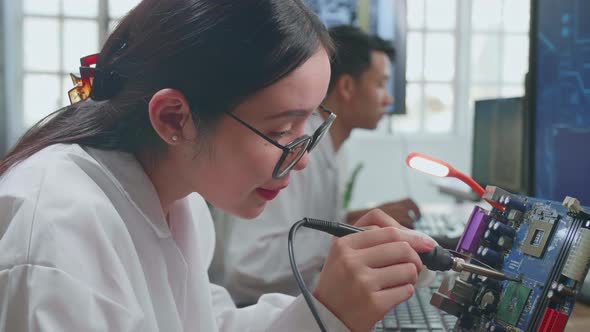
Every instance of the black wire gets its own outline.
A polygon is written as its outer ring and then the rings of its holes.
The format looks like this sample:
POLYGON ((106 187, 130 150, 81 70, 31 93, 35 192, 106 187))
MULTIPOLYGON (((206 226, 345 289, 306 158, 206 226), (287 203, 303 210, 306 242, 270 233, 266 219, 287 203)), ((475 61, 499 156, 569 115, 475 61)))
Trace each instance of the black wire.
POLYGON ((318 326, 322 332, 327 332, 327 331, 318 313, 313 300, 312 296, 307 288, 303 279, 298 269, 295 259, 293 247, 293 242, 295 234, 299 228, 307 222, 306 217, 294 224, 291 228, 289 232, 288 241, 288 248, 290 264, 294 275, 298 285, 305 300, 310 310, 316 321, 318 326))

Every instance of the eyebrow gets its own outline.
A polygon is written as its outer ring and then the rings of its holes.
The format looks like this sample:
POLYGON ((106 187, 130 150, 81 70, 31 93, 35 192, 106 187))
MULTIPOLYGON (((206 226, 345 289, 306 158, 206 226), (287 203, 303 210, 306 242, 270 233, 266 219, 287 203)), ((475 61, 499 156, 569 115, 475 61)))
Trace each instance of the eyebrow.
POLYGON ((298 117, 306 117, 310 112, 305 110, 299 109, 295 110, 289 110, 274 114, 267 117, 266 119, 277 119, 287 117, 293 117, 297 118, 298 117))

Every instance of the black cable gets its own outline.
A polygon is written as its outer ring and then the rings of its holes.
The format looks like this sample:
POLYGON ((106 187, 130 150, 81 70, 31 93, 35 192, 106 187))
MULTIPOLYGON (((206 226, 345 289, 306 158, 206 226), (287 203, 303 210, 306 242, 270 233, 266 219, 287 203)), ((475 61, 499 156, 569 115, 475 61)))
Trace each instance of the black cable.
POLYGON ((326 332, 327 331, 316 309, 312 296, 306 286, 301 274, 298 269, 296 264, 293 246, 294 237, 299 228, 303 226, 309 228, 322 231, 330 234, 339 237, 363 231, 363 229, 344 224, 309 218, 304 218, 294 224, 289 231, 288 242, 288 249, 291 268, 297 282, 299 288, 310 310, 316 321, 318 326, 322 332, 326 332))
MULTIPOLYGON (((327 221, 309 218, 304 218, 294 224, 289 231, 288 242, 288 249, 291 268, 300 290, 310 310, 316 321, 318 326, 322 332, 327 331, 316 309, 312 296, 307 288, 303 279, 297 267, 294 254, 293 243, 295 234, 301 226, 328 233, 334 236, 340 237, 359 232, 364 231, 363 229, 341 223, 327 221)), ((423 253, 418 254, 425 266, 432 270, 448 270, 452 268, 453 257, 450 252, 437 245, 431 252, 423 253)))
POLYGON ((307 288, 303 279, 297 267, 294 254, 293 246, 293 242, 294 236, 298 229, 302 226, 307 222, 306 217, 294 224, 291 228, 289 232, 288 241, 288 246, 289 258, 291 266, 292 271, 303 296, 310 310, 316 321, 318 326, 322 332, 326 332, 327 331, 321 319, 313 302, 312 296, 307 288))

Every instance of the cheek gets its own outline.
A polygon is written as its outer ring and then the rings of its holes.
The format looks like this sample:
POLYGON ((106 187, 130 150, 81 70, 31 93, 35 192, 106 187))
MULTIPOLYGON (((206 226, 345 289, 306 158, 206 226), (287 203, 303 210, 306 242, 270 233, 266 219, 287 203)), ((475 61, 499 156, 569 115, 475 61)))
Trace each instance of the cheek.
POLYGON ((281 150, 269 144, 267 145, 259 140, 255 139, 245 139, 243 138, 232 142, 221 142, 215 146, 215 151, 211 157, 210 169, 207 178, 203 181, 209 182, 208 189, 212 191, 219 207, 224 206, 229 208, 244 204, 244 200, 248 199, 255 189, 268 183, 272 178, 272 172, 277 160, 280 158, 281 150))

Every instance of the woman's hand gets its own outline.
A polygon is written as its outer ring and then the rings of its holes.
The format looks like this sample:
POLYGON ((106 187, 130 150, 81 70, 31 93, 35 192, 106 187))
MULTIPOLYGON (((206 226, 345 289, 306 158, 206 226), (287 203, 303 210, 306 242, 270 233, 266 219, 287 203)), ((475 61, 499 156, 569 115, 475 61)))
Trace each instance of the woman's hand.
POLYGON ((312 294, 353 331, 368 331, 395 306, 411 297, 418 274, 423 267, 417 252, 431 251, 436 243, 402 227, 381 210, 372 210, 360 219, 354 226, 369 226, 369 230, 334 239, 332 244, 317 286, 312 294))
MULTIPOLYGON (((414 228, 414 222, 421 217, 421 213, 418 207, 414 201, 408 198, 403 200, 385 203, 376 207, 395 219, 398 223, 408 228, 414 228)), ((356 225, 362 216, 366 215, 371 210, 365 209, 361 210, 348 211, 346 218, 347 223, 356 225)))

